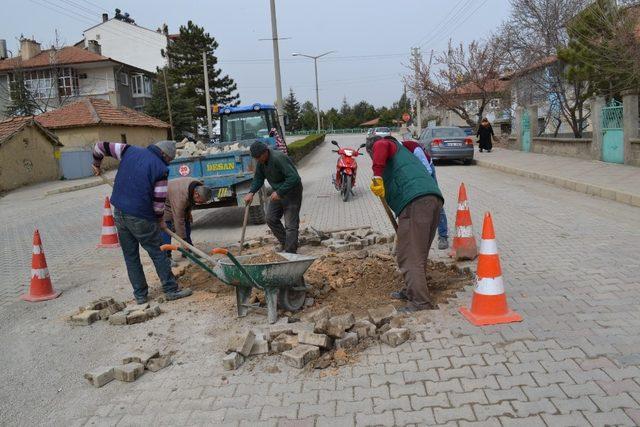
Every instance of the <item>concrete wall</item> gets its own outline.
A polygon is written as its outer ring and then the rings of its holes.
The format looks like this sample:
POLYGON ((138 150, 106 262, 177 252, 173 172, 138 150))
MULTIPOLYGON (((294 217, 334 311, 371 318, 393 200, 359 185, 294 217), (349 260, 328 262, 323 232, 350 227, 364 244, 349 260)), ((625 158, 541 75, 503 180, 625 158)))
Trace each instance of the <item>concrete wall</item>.
POLYGON ((11 190, 21 186, 39 182, 59 179, 59 168, 55 154, 56 148, 38 129, 28 126, 0 145, 0 192, 11 190))
POLYGON ((86 74, 88 78, 79 79, 79 92, 80 96, 86 96, 107 95, 112 92, 116 92, 116 85, 113 66, 102 66, 104 67, 88 68, 77 68, 78 74, 86 74))
POLYGON ((589 160, 592 160, 591 147, 592 139, 559 138, 532 137, 531 152, 535 153, 571 157, 589 160))
POLYGON ((102 55, 132 66, 155 73, 157 67, 165 67, 166 59, 162 57, 161 50, 167 47, 167 38, 163 34, 135 25, 123 22, 116 19, 111 19, 84 32, 86 46, 89 40, 95 40, 101 45, 102 55))
POLYGON ((629 142, 629 150, 627 156, 628 162, 627 164, 635 166, 640 166, 640 139, 631 139, 629 142))

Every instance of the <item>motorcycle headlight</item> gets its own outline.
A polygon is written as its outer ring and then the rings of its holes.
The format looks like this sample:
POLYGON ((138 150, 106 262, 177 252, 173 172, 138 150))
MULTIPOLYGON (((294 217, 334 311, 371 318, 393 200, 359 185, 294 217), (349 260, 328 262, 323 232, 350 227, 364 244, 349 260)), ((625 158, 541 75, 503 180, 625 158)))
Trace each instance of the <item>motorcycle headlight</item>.
POLYGON ((352 156, 353 155, 353 151, 351 150, 344 150, 345 155, 350 156, 352 156))

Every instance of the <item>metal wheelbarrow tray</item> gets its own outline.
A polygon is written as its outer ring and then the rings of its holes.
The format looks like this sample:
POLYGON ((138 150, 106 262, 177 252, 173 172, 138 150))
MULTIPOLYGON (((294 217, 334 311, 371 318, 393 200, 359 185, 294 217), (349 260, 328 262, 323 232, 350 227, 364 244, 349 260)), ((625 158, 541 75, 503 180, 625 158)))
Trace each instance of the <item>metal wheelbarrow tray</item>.
POLYGON ((167 249, 180 251, 191 261, 226 284, 235 287, 238 317, 245 317, 250 306, 248 301, 254 288, 264 291, 269 323, 275 323, 277 319, 277 310, 278 306, 290 311, 299 310, 304 304, 308 288, 305 283, 303 275, 315 260, 317 257, 286 253, 277 253, 286 260, 276 262, 252 264, 243 264, 243 262, 256 257, 256 254, 236 257, 226 249, 218 248, 214 249, 212 253, 226 255, 228 259, 215 260, 209 257, 205 258, 201 255, 183 248, 171 245, 165 245, 167 249), (214 263, 214 267, 208 266, 205 260, 214 263))

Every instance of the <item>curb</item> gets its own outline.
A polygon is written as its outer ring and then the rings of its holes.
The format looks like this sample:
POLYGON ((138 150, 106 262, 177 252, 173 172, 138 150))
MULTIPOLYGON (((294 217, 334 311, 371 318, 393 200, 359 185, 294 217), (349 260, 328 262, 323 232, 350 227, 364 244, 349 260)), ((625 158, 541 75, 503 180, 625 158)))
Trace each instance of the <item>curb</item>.
POLYGON ((84 189, 100 186, 106 184, 102 181, 95 181, 93 182, 85 183, 53 190, 47 191, 44 196, 48 196, 56 194, 71 192, 84 189))
POLYGON ((555 185, 561 187, 575 191, 615 201, 637 207, 640 207, 640 196, 630 194, 625 192, 619 191, 604 187, 571 180, 546 174, 539 173, 507 166, 492 163, 485 160, 480 160, 476 159, 475 164, 479 166, 489 168, 508 173, 533 179, 544 181, 555 185))

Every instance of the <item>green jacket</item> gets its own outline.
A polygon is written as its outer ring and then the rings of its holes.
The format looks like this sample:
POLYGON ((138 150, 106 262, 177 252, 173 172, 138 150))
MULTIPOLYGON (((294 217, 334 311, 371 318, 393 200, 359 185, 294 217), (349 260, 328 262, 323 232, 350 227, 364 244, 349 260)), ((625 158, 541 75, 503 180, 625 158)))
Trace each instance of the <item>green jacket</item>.
POLYGON ((384 182, 385 190, 385 198, 388 204, 398 217, 402 211, 410 202, 419 197, 427 195, 435 195, 444 202, 442 195, 436 182, 419 160, 406 149, 403 145, 398 143, 398 149, 395 155, 388 160, 382 177, 384 182))
POLYGON ((251 193, 255 193, 263 186, 265 178, 277 194, 281 197, 285 196, 289 191, 301 183, 300 177, 290 158, 280 151, 269 149, 269 157, 266 164, 258 163, 255 172, 252 184, 250 190, 251 193))

